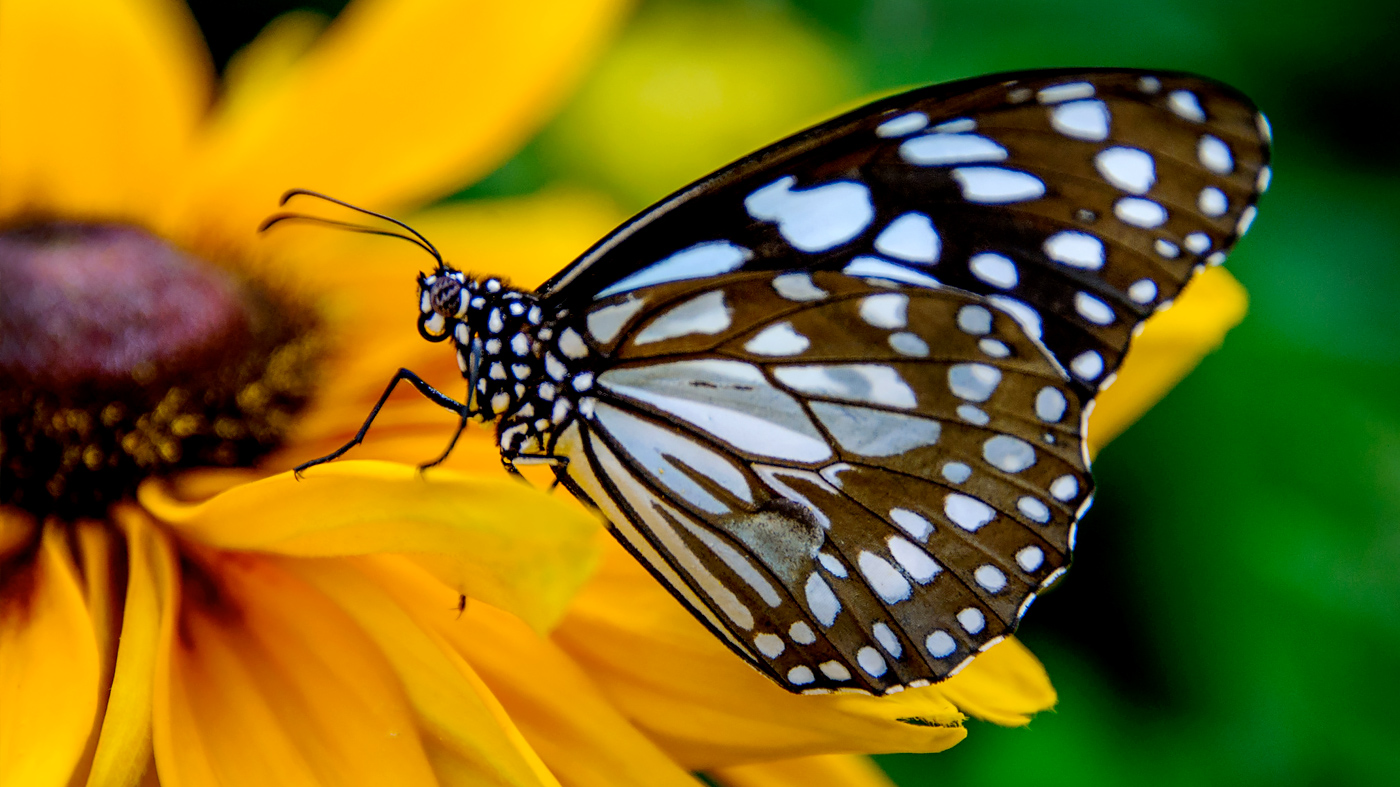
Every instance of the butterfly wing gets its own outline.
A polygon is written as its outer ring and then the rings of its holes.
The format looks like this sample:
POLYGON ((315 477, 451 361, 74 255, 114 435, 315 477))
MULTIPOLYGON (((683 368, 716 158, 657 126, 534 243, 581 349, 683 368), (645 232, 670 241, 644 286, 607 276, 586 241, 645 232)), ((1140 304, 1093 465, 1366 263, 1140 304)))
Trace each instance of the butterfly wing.
POLYGON ((578 310, 597 298, 646 284, 743 270, 832 269, 911 271, 906 277, 928 277, 987 297, 1017 318, 1073 376, 1079 393, 1090 396, 1120 365, 1135 326, 1153 311, 1168 306, 1193 273, 1206 264, 1218 264, 1253 219, 1255 202, 1269 180, 1267 123, 1248 99, 1226 86, 1192 75, 1139 71, 1080 70, 1011 73, 925 88, 877 102, 760 151, 679 192, 628 222, 539 289, 557 307, 578 310))
POLYGON ((988 308, 980 297, 951 289, 915 287, 833 273, 747 273, 647 287, 603 300, 584 321, 593 351, 612 359, 554 450, 569 458, 561 478, 608 514, 622 540, 703 620, 744 657, 794 691, 857 688, 877 693, 942 678, 1012 629, 1040 588, 1057 578, 1072 545, 1074 525, 1091 492, 1077 407, 1067 379, 1012 317, 988 308))
POLYGON ((570 461, 557 470, 566 486, 604 511, 622 542, 732 649, 792 691, 889 691, 945 678, 1014 627, 1037 593, 1062 574, 1093 489, 1083 448, 1083 415, 1117 368, 1143 318, 1169 305, 1194 272, 1219 261, 1249 223, 1268 178, 1268 126, 1247 99, 1227 87, 1190 75, 1126 71, 1057 71, 1002 75, 923 89, 887 99, 767 148, 687 188, 628 222, 538 291, 588 341, 597 379, 553 449, 570 461))

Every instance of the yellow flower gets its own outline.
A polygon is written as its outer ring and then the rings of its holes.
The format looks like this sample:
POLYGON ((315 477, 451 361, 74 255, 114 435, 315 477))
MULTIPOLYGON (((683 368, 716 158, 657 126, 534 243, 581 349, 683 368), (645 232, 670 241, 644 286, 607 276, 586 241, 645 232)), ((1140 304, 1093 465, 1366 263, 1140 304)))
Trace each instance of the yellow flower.
MULTIPOLYGON (((365 338, 391 329, 355 305, 398 291, 412 301, 412 268, 395 270, 399 288, 360 274, 375 261, 328 257, 314 237, 260 240, 253 230, 287 185, 312 184, 375 205, 408 206, 434 197, 497 165, 544 119, 619 15, 619 2, 533 3, 529 20, 503 6, 436 0, 357 3, 310 48, 306 16, 278 25, 240 60, 218 103, 208 59, 186 10, 162 0, 0 3, 0 412, 0 784, 245 784, 557 784, 546 762, 448 635, 460 591, 528 632, 549 629, 596 560, 597 522, 587 513, 502 477, 439 472, 427 483, 407 464, 346 462, 298 485, 284 470, 342 435, 383 381, 359 369, 387 356, 365 338)), ((568 259, 556 246, 524 240, 516 255, 568 259)))
MULTIPOLYGON (((734 658, 565 496, 549 497, 502 478, 493 439, 474 428, 445 467, 419 479, 411 465, 437 456, 454 424, 417 396, 394 397, 355 456, 294 483, 285 468, 344 443, 399 365, 451 391, 462 384, 450 353, 417 338, 412 273, 424 261, 409 247, 314 232, 251 233, 286 186, 309 186, 382 209, 410 209, 491 170, 544 118, 618 14, 617 1, 548 0, 528 7, 443 0, 360 0, 317 40, 309 17, 284 18, 233 63, 217 103, 207 59, 185 10, 164 0, 0 1, 0 322, 0 474, 0 784, 324 784, 695 785, 694 769, 729 785, 885 785, 863 753, 942 750, 962 740, 965 714, 1016 725, 1055 702, 1045 671, 1015 639, 1007 639, 949 682, 887 698, 789 695, 734 658), (602 567, 577 595, 600 551, 602 567)), ((540 282, 620 218, 588 196, 562 192, 500 204, 439 208, 414 221, 463 269, 502 272, 524 287, 540 282)), ((1125 426, 1216 343, 1238 314, 1190 306, 1210 297, 1242 310, 1243 297, 1225 273, 1211 272, 1150 326, 1090 429, 1125 426)))

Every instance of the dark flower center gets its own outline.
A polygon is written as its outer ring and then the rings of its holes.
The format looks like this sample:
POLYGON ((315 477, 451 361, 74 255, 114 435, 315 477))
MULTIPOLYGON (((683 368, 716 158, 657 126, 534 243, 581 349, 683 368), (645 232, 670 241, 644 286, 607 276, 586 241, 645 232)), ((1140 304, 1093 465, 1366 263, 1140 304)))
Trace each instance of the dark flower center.
POLYGON ((141 229, 122 225, 45 223, 0 232, 0 501, 40 515, 100 516, 108 504, 130 495, 142 478, 189 466, 247 466, 274 447, 310 394, 321 343, 313 313, 289 299, 185 253, 141 229))

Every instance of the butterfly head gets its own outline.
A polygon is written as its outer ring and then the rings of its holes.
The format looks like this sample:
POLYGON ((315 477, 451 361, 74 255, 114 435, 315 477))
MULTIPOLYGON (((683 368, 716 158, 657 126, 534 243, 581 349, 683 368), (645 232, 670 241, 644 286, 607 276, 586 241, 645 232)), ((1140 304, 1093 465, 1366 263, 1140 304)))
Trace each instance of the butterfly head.
POLYGON ((452 335, 457 324, 463 322, 470 324, 469 313, 471 308, 472 292, 476 287, 476 283, 449 266, 443 265, 430 274, 420 274, 418 281, 420 293, 420 313, 418 319, 419 332, 427 341, 439 342, 452 335))

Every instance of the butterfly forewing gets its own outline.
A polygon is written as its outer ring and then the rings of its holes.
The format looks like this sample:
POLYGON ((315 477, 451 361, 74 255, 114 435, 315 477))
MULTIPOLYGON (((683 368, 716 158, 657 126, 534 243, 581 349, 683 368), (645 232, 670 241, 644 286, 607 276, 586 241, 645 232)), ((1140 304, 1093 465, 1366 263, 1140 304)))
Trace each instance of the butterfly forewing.
POLYGON ((1079 413, 1066 379, 1012 317, 990 309, 973 294, 828 273, 745 273, 645 287, 600 300, 580 318, 591 346, 615 360, 596 379, 581 422, 555 448, 569 457, 565 481, 604 509, 634 552, 731 646, 774 678, 797 691, 854 688, 877 692, 944 677, 1014 626, 1035 592, 1065 563, 1078 510, 1091 492, 1079 434, 1079 413))
POLYGON ((927 88, 885 100, 770 147, 703 180, 629 222, 540 290, 553 301, 572 308, 628 287, 739 270, 842 269, 871 272, 890 265, 983 295, 1018 318, 1073 377, 1081 394, 1091 395, 1118 367, 1137 322, 1170 303, 1195 270, 1220 260, 1252 220, 1254 203, 1268 179, 1267 126, 1249 101, 1225 86, 1189 75, 1116 71, 1058 71, 1007 75, 927 88))

